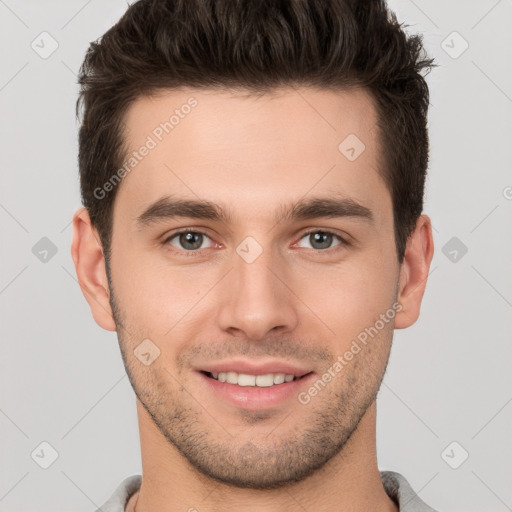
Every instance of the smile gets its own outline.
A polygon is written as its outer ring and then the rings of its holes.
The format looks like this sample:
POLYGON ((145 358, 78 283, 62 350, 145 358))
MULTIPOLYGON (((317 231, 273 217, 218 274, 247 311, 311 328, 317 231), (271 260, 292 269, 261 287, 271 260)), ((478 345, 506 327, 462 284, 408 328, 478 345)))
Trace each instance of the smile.
POLYGON ((231 372, 223 372, 215 373, 205 372, 208 376, 221 382, 226 382, 230 384, 234 384, 239 386, 264 387, 270 387, 276 385, 280 385, 286 382, 290 382, 298 379, 303 378, 292 374, 276 373, 271 373, 258 375, 254 375, 229 371, 231 372))

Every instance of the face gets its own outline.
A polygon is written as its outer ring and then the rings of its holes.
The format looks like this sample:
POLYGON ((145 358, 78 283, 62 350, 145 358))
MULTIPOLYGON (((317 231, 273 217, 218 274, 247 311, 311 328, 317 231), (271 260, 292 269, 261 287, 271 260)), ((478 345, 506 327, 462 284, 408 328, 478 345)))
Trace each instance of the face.
POLYGON ((340 453, 375 399, 386 368, 398 308, 400 273, 395 248, 391 197, 380 174, 376 114, 370 98, 364 91, 280 90, 257 98, 210 90, 184 89, 136 101, 127 112, 125 140, 133 152, 152 139, 155 144, 123 178, 114 204, 110 299, 125 367, 137 397, 165 439, 202 474, 239 487, 272 488, 305 478, 340 453), (177 115, 167 133, 161 126, 175 110, 177 115))

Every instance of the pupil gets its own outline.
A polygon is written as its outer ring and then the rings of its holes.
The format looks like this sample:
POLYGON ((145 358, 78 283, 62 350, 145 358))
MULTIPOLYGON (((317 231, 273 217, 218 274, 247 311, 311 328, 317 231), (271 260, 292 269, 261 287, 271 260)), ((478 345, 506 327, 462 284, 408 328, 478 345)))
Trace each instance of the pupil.
POLYGON ((321 249, 329 248, 332 236, 331 234, 322 232, 318 232, 311 235, 313 240, 312 245, 313 247, 321 249), (316 243, 318 242, 320 243, 320 247, 315 247, 314 243, 316 243), (324 239, 323 244, 322 242, 322 238, 324 239))
POLYGON ((186 248, 192 249, 196 249, 200 247, 201 246, 202 238, 202 234, 198 233, 187 232, 187 233, 181 235, 180 238, 180 243, 186 248), (190 245, 187 248, 187 244, 192 244, 190 245), (194 238, 196 238, 196 240, 194 243, 194 238))

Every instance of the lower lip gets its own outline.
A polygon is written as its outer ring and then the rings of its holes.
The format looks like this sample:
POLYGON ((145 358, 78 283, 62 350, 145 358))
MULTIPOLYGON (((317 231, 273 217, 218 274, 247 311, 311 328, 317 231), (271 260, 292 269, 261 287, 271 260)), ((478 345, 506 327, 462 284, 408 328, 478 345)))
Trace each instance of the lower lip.
POLYGON ((217 380, 208 376, 201 372, 198 372, 199 376, 206 385, 214 394, 240 408, 251 410, 262 410, 271 408, 281 404, 292 397, 296 397, 302 388, 310 385, 310 381, 314 378, 314 372, 296 380, 276 385, 266 387, 248 386, 241 386, 217 380))

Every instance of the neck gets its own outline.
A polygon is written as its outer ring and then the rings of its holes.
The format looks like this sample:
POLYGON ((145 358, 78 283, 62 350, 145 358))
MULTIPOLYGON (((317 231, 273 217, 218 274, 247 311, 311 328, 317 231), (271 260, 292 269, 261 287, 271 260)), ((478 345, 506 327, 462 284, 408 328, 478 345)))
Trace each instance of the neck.
POLYGON ((278 489, 260 490, 233 487, 213 480, 199 473, 161 434, 141 404, 137 401, 140 431, 143 477, 140 490, 130 500, 126 512, 148 512, 155 509, 161 512, 193 511, 212 512, 221 506, 225 510, 245 508, 249 502, 252 512, 290 512, 301 508, 318 512, 338 510, 350 510, 356 512, 371 510, 398 512, 398 508, 385 492, 378 468, 376 454, 376 402, 369 407, 356 429, 339 454, 310 476, 303 480, 278 489))

